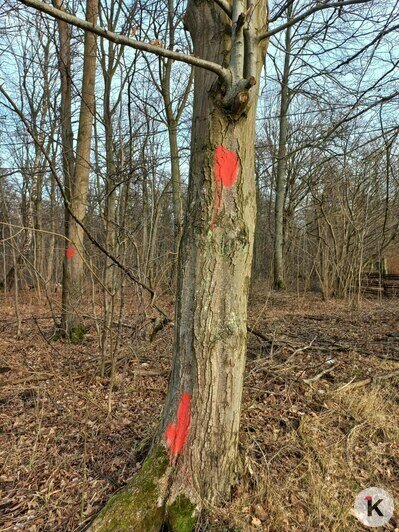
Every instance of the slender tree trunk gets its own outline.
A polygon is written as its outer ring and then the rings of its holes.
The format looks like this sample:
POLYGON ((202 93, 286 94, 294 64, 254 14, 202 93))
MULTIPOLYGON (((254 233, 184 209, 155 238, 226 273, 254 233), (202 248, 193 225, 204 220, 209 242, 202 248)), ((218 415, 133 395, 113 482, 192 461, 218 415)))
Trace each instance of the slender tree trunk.
POLYGON ((38 231, 35 236, 36 244, 36 264, 35 266, 40 276, 43 276, 44 247, 44 242, 43 235, 41 232, 43 225, 43 205, 42 198, 43 176, 43 172, 44 171, 40 170, 37 180, 36 189, 36 198, 35 203, 36 217, 35 226, 38 231))
MULTIPOLYGON (((282 289, 284 286, 284 259, 283 255, 284 241, 284 208, 286 184, 287 157, 286 152, 289 102, 290 98, 288 84, 290 71, 291 51, 291 27, 286 28, 285 43, 285 53, 283 74, 281 84, 280 122, 279 133, 279 141, 277 161, 276 184, 275 209, 275 224, 274 247, 274 289, 282 289)), ((291 17, 292 11, 292 3, 290 3, 287 9, 287 15, 288 21, 291 17)))
POLYGON ((4 179, 0 178, 0 222, 2 222, 0 225, 0 239, 2 243, 2 258, 3 274, 3 278, 0 282, 0 291, 4 291, 4 296, 8 295, 7 294, 7 285, 6 281, 7 271, 7 263, 6 244, 7 232, 10 239, 11 235, 11 229, 10 225, 6 226, 6 223, 9 223, 8 209, 6 201, 4 196, 3 183, 4 179))
MULTIPOLYGON (((75 163, 73 140, 74 141, 72 126, 72 92, 71 63, 71 31, 68 24, 62 20, 57 20, 59 37, 58 56, 58 66, 60 74, 61 90, 61 127, 62 149, 62 155, 64 182, 64 189, 66 200, 70 205, 71 199, 71 185, 73 178, 75 163)), ((68 273, 65 261, 67 256, 64 256, 63 264, 62 283, 62 309, 66 309, 68 304, 68 289, 64 289, 68 284, 68 273)), ((66 237, 68 237, 69 231, 69 212, 66 205, 64 211, 64 232, 66 237)), ((54 7, 64 11, 63 0, 53 0, 54 7)), ((65 254, 67 253, 68 245, 67 239, 65 242, 65 254)), ((61 323, 65 333, 66 323, 61 323)))
MULTIPOLYGON (((162 209, 162 204, 163 198, 161 192, 158 197, 156 188, 153 184, 152 189, 150 224, 149 228, 147 252, 145 264, 145 275, 148 281, 149 286, 153 287, 157 272, 156 255, 159 224, 159 220, 162 209)), ((153 175, 152 184, 154 181, 154 177, 153 175)))
MULTIPOLYGON (((175 254, 171 270, 171 278, 174 285, 176 278, 176 267, 183 227, 183 201, 181 187, 181 177, 177 134, 179 121, 186 105, 192 84, 192 72, 182 95, 179 104, 175 104, 175 110, 172 105, 171 90, 172 70, 173 60, 168 59, 162 63, 165 65, 163 70, 164 74, 161 78, 161 92, 165 108, 170 151, 172 195, 173 201, 174 231, 174 252, 175 254)), ((175 46, 175 40, 176 24, 178 24, 178 18, 174 0, 167 0, 168 22, 168 34, 169 38, 168 47, 172 50, 175 46)))
MULTIPOLYGON (((265 43, 248 46, 253 34, 246 34, 240 43, 240 16, 244 9, 242 2, 235 2, 236 10, 233 15, 236 48, 232 48, 230 61, 233 83, 226 93, 210 72, 197 70, 195 74, 194 104, 188 206, 183 233, 179 260, 174 357, 166 404, 152 450, 137 477, 127 488, 113 497, 91 526, 92 531, 133 530, 159 531, 165 521, 169 530, 182 532, 194 529, 197 511, 205 504, 217 503, 229 496, 231 487, 237 478, 237 449, 246 348, 247 297, 250 279, 256 210, 254 155, 257 88, 249 89, 259 78, 265 51, 265 43)), ((195 55, 223 64, 230 49, 231 37, 226 29, 226 18, 215 4, 202 0, 191 0, 187 12, 186 23, 192 35, 195 55)), ((256 30, 262 31, 266 17, 264 3, 254 4, 251 20, 256 30)))
POLYGON ((51 286, 52 282, 54 281, 53 276, 53 266, 54 258, 55 238, 56 224, 55 215, 55 180, 51 175, 50 196, 50 229, 51 233, 48 250, 47 257, 46 282, 46 284, 51 286))
MULTIPOLYGON (((76 151, 76 159, 73 180, 71 187, 70 209, 78 220, 83 222, 86 212, 86 205, 90 168, 90 160, 91 142, 95 100, 96 43, 96 35, 86 31, 84 45, 84 56, 79 126, 76 151)), ((62 318, 62 328, 67 336, 74 340, 80 340, 84 333, 84 328, 79 310, 81 305, 84 289, 84 233, 83 229, 72 216, 68 216, 68 238, 64 260, 63 299, 62 318)), ((87 0, 86 9, 86 19, 94 24, 97 20, 98 6, 98 0, 87 0)))
MULTIPOLYGON (((109 71, 107 77, 105 74, 104 99, 104 114, 106 161, 107 176, 106 183, 106 200, 105 217, 106 249, 113 255, 117 255, 116 250, 116 193, 115 188, 116 172, 116 168, 113 151, 113 130, 111 106, 110 100, 111 94, 112 75, 109 71)), ((102 351, 102 355, 101 374, 104 375, 104 366, 107 353, 112 354, 112 337, 111 333, 114 310, 115 288, 115 266, 112 260, 106 257, 104 271, 104 324, 101 343, 102 351)))
MULTIPOLYGON (((12 275, 14 272, 14 266, 12 266, 8 269, 7 263, 6 248, 6 242, 10 246, 12 257, 14 257, 14 253, 12 245, 13 244, 12 239, 13 232, 10 223, 10 218, 8 205, 5 197, 5 193, 3 185, 4 180, 0 178, 0 195, 1 207, 0 211, 1 215, 0 220, 3 222, 1 226, 1 233, 3 248, 3 278, 0 282, 0 291, 4 290, 4 295, 6 295, 9 289, 9 285, 10 281, 8 277, 8 272, 12 270, 12 275), (8 229, 8 234, 7 239, 5 230, 6 226, 8 229), (7 226, 4 224, 8 224, 7 226)), ((13 261, 14 264, 14 258, 13 261)))
POLYGON ((147 261, 149 242, 149 207, 147 175, 147 171, 148 170, 144 169, 141 180, 142 180, 141 186, 142 190, 142 221, 143 225, 142 244, 141 262, 144 266, 143 275, 143 280, 147 280, 148 276, 147 265, 147 261))
POLYGON ((181 181, 177 135, 177 124, 173 121, 168 123, 169 144, 170 148, 171 166, 172 193, 173 197, 174 227, 174 251, 177 258, 179 248, 183 224, 183 212, 181 188, 181 181))

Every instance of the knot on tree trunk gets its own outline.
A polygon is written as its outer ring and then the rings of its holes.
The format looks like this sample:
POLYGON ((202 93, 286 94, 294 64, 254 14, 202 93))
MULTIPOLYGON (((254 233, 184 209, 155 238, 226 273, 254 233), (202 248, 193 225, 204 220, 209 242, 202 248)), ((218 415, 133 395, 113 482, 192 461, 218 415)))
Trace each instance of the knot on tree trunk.
POLYGON ((256 80, 254 76, 250 76, 249 78, 241 80, 233 84, 226 92, 222 100, 222 105, 226 112, 233 118, 237 120, 244 114, 248 107, 250 100, 250 89, 256 84, 256 80))

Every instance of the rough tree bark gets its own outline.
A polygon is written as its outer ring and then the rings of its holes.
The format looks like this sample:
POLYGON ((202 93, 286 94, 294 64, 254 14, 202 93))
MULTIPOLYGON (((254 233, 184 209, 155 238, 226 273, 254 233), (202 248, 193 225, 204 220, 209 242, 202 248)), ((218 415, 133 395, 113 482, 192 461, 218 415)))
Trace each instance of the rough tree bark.
POLYGON ((198 511, 204 504, 215 503, 228 496, 237 474, 237 450, 246 345, 246 317, 256 211, 254 168, 255 123, 257 92, 258 83, 266 46, 264 42, 258 43, 257 33, 263 31, 266 19, 265 4, 259 3, 249 6, 240 1, 234 3, 232 32, 228 17, 216 5, 205 0, 190 0, 186 16, 186 25, 192 35, 195 55, 228 66, 231 78, 227 87, 206 70, 196 69, 188 204, 180 252, 174 357, 168 394, 162 418, 151 450, 139 474, 127 488, 113 497, 91 526, 92 531, 133 530, 159 531, 166 521, 169 530, 187 531, 193 529, 198 511))

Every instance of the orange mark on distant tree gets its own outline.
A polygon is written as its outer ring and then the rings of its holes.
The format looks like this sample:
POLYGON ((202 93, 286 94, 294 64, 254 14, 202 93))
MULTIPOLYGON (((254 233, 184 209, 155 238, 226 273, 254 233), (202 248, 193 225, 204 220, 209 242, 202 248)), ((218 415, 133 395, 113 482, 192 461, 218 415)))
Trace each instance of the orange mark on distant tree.
POLYGON ((74 247, 70 246, 68 246, 65 253, 67 259, 72 259, 72 258, 75 254, 76 253, 76 249, 74 247))
POLYGON ((170 451, 170 455, 171 459, 181 452, 185 444, 189 432, 190 418, 190 410, 191 394, 183 391, 181 394, 177 412, 177 419, 176 423, 171 422, 168 425, 165 432, 165 439, 170 451))
POLYGON ((239 167, 239 162, 237 153, 233 150, 229 150, 221 145, 215 149, 214 166, 214 171, 216 183, 215 198, 215 212, 212 224, 212 230, 222 202, 222 198, 223 188, 231 188, 237 180, 239 167))

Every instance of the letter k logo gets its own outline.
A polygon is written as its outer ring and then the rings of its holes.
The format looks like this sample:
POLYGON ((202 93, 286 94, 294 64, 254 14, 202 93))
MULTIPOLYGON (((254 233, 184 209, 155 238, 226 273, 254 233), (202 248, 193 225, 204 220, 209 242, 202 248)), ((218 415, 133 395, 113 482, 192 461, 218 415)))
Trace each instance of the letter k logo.
POLYGON ((383 517, 384 514, 381 511, 378 506, 383 502, 383 499, 378 499, 373 505, 372 502, 372 498, 371 496, 367 496, 366 495, 365 500, 367 500, 367 512, 369 517, 373 517, 373 511, 374 511, 379 515, 377 516, 383 517))
POLYGON ((386 525, 390 520, 394 512, 394 502, 392 497, 388 492, 381 488, 377 487, 371 487, 363 490, 356 496, 354 506, 354 514, 361 523, 368 527, 375 528, 386 525))

